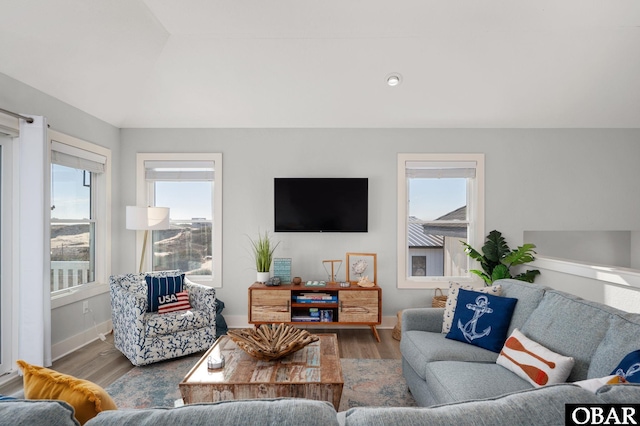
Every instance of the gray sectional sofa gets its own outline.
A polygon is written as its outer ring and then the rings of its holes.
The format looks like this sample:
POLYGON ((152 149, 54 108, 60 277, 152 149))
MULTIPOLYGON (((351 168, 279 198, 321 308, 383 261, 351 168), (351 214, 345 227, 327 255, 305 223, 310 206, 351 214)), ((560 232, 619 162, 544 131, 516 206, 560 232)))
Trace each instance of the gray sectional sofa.
MULTIPOLYGON (((602 304, 591 302, 570 294, 537 285, 509 279, 498 281, 502 286, 502 296, 518 299, 507 335, 515 328, 519 329, 524 335, 557 353, 575 358, 575 364, 568 379, 569 382, 608 376, 625 355, 640 348, 640 315, 627 313, 602 304)), ((444 309, 432 308, 404 310, 402 320, 402 339, 400 344, 404 375, 412 394, 420 406, 428 407, 435 405, 488 398, 533 389, 531 384, 495 362, 498 357, 497 353, 458 341, 447 339, 441 332, 444 309)), ((527 393, 533 398, 537 391, 527 393)), ((619 402, 637 402, 637 399, 619 402)))
MULTIPOLYGON (((247 400, 188 405, 177 408, 161 408, 105 411, 87 422, 86 426, 121 426, 125 425, 146 426, 184 426, 215 425, 234 426, 259 425, 294 426, 383 426, 412 425, 459 426, 494 425, 514 426, 521 425, 564 425, 566 403, 591 403, 596 404, 625 402, 629 400, 640 401, 640 385, 626 385, 604 386, 595 394, 576 385, 564 384, 550 386, 535 390, 526 390, 495 398, 457 403, 426 408, 360 407, 337 413, 330 403, 303 399, 247 400)), ((73 409, 68 404, 58 401, 35 401, 16 400, 0 402, 0 425, 79 426, 73 416, 73 409)))

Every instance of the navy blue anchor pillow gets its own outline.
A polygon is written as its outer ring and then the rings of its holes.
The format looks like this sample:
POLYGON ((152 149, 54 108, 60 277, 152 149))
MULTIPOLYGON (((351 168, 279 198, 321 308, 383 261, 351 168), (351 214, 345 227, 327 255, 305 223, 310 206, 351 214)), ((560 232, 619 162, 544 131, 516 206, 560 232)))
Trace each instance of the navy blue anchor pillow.
POLYGON ((503 347, 506 339, 509 326, 517 300, 513 298, 501 297, 479 292, 460 289, 451 329, 445 338, 461 341, 499 353, 503 347))

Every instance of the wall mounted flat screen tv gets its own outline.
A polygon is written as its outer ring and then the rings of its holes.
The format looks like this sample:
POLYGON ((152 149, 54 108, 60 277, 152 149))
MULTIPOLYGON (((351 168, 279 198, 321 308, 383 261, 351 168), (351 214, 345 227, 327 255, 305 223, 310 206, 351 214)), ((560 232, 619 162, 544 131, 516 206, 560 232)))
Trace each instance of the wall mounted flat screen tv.
POLYGON ((274 178, 274 202, 275 232, 368 232, 368 178, 274 178))

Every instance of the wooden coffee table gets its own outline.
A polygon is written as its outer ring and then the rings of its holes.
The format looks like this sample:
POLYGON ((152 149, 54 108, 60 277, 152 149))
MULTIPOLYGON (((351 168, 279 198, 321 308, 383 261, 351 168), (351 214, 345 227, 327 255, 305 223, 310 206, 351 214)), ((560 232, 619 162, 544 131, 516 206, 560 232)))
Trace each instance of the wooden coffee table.
POLYGON ((344 383, 340 361, 336 334, 316 334, 320 339, 294 353, 275 361, 263 361, 255 359, 242 350, 227 336, 221 336, 189 372, 179 385, 184 404, 242 399, 290 397, 297 397, 331 402, 337 411, 339 405, 344 383), (221 353, 225 358, 225 367, 220 369, 209 371, 207 367, 207 358, 211 355, 218 359, 221 353))

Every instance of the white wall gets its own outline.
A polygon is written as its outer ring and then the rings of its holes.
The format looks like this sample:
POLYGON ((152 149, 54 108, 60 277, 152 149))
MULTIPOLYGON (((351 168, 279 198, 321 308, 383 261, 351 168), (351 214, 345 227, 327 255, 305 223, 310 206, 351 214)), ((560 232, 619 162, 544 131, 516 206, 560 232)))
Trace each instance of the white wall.
MULTIPOLYGON (((403 307, 430 306, 432 291, 398 290, 395 283, 396 269, 396 155, 400 152, 482 152, 486 154, 486 231, 500 229, 512 247, 522 244, 524 230, 622 230, 637 229, 640 215, 640 197, 630 195, 637 193, 635 183, 640 181, 640 130, 430 129, 121 129, 122 144, 120 154, 122 187, 121 206, 117 213, 122 221, 125 205, 135 202, 135 152, 222 152, 224 167, 223 246, 223 287, 217 294, 226 304, 226 315, 247 315, 247 288, 255 279, 246 236, 273 227, 273 177, 369 177, 369 232, 365 234, 274 234, 282 242, 275 255, 292 258, 293 274, 307 279, 324 277, 321 259, 341 258, 349 251, 378 253, 378 281, 383 290, 383 315, 390 316, 403 307)), ((122 244, 114 265, 118 273, 135 270, 134 233, 121 229, 119 238, 122 244)), ((590 298, 605 298, 599 293, 568 278, 566 288, 590 298)), ((563 290, 563 279, 550 274, 536 281, 563 290)))
POLYGON ((554 231, 524 231, 524 242, 536 244, 535 250, 538 255, 579 261, 593 264, 608 265, 629 268, 631 267, 631 231, 554 231))

